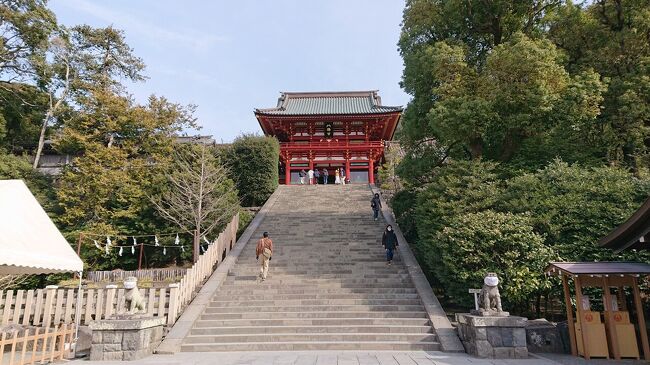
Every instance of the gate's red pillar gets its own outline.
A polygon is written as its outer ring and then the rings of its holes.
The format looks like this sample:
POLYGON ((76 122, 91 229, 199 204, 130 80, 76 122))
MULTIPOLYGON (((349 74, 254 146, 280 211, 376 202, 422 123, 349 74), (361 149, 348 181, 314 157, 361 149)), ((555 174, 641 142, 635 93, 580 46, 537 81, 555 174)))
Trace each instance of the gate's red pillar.
POLYGON ((291 183, 291 172, 290 159, 286 159, 285 166, 285 183, 286 185, 290 185, 291 183))
POLYGON ((369 161, 368 169, 369 183, 372 185, 374 185, 375 181, 374 180, 374 162, 372 158, 370 158, 369 161))
POLYGON ((346 158, 345 163, 345 178, 351 181, 350 168, 350 159, 348 158, 346 158))

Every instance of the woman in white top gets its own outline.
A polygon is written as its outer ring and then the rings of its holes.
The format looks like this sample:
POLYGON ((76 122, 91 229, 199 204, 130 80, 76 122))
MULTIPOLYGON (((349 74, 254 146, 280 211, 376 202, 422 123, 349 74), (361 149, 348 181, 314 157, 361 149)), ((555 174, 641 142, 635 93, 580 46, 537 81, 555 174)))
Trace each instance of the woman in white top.
POLYGON ((341 184, 341 180, 339 170, 340 169, 336 169, 335 172, 335 184, 341 184))
POLYGON ((311 185, 313 183, 314 173, 313 169, 309 169, 307 173, 308 177, 308 184, 311 185))

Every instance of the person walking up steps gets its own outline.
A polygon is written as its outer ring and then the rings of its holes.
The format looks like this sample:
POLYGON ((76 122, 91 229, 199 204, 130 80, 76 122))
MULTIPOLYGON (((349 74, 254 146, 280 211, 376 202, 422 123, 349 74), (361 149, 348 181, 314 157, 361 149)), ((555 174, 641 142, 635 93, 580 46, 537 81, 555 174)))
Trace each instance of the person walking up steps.
POLYGON ((391 225, 387 225, 387 226, 383 234, 382 241, 382 245, 386 251, 386 255, 387 265, 391 265, 392 263, 394 251, 398 248, 399 244, 398 243, 396 234, 393 230, 391 225))
POLYGON ((375 193, 374 196, 371 201, 371 207, 373 210, 374 216, 374 220, 377 221, 378 219, 380 209, 381 211, 382 206, 380 198, 378 193, 375 193))
POLYGON ((260 272, 260 276, 262 281, 266 280, 268 274, 269 266, 269 262, 272 258, 273 248, 273 243, 269 236, 268 232, 264 232, 263 237, 258 241, 256 249, 256 257, 257 261, 261 263, 260 272), (261 255, 261 261, 259 260, 261 255))

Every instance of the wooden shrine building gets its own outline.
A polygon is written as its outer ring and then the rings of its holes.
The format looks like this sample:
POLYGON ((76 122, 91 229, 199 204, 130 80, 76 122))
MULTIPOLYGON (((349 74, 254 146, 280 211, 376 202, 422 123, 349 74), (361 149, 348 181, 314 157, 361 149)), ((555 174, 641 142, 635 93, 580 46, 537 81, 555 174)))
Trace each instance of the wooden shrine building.
POLYGON ((298 174, 301 170, 318 169, 328 169, 330 181, 334 179, 334 171, 339 168, 344 168, 347 179, 352 183, 367 183, 374 184, 376 170, 384 159, 384 141, 390 141, 394 134, 403 109, 399 106, 383 106, 377 91, 339 92, 282 92, 275 108, 255 109, 255 115, 265 135, 274 136, 280 141, 280 183, 289 184, 298 182, 298 174))

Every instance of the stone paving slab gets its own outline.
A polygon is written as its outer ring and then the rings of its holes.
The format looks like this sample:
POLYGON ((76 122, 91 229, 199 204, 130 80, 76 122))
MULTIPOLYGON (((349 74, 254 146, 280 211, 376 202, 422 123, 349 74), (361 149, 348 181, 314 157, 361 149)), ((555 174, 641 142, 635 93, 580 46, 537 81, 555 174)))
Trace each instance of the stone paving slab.
MULTIPOLYGON (((290 352, 247 352, 177 353, 173 355, 153 355, 144 359, 128 362, 129 365, 207 365, 211 364, 226 365, 620 365, 630 365, 645 364, 640 361, 627 360, 617 361, 600 359, 587 361, 567 355, 553 354, 534 355, 526 359, 480 359, 464 354, 433 351, 415 351, 405 352, 383 351, 372 352, 346 351, 292 351, 290 352)), ((80 365, 125 365, 125 362, 96 362, 77 360, 70 363, 80 365)))
POLYGON ((533 354, 527 359, 480 359, 464 354, 433 351, 412 351, 406 352, 384 351, 369 352, 349 351, 298 351, 284 352, 245 352, 177 353, 173 355, 153 355, 137 361, 121 362, 77 360, 69 363, 80 365, 189 365, 343 365, 634 365, 647 364, 643 361, 629 360, 623 360, 619 361, 598 359, 587 361, 581 358, 560 354, 533 354))

